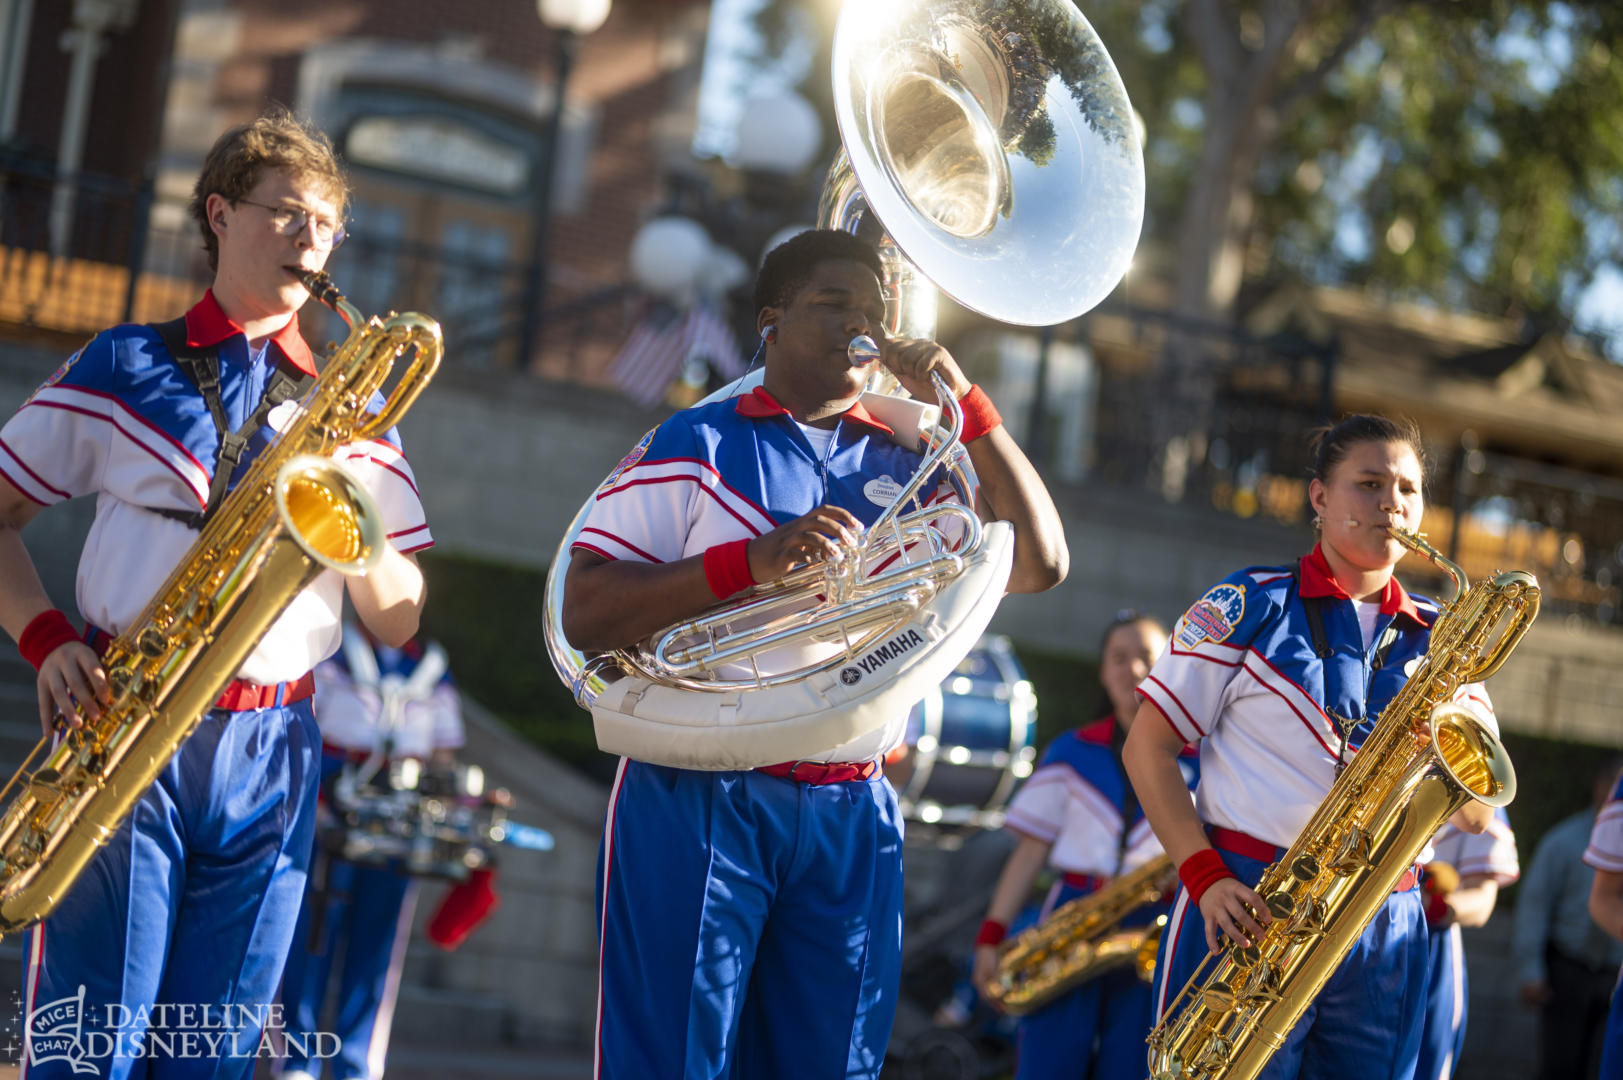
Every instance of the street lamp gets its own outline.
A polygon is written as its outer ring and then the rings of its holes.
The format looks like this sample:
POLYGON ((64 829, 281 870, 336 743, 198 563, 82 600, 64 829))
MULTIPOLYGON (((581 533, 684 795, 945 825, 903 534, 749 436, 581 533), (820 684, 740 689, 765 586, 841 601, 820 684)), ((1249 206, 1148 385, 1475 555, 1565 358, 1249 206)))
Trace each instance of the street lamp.
POLYGON ((531 257, 523 299, 524 309, 518 356, 521 364, 528 365, 536 349, 543 306, 545 302, 547 249, 550 227, 552 190, 563 115, 567 80, 574 63, 578 36, 593 32, 601 26, 609 14, 611 0, 536 0, 537 12, 544 25, 557 32, 554 92, 551 110, 543 135, 533 186, 534 195, 531 257))

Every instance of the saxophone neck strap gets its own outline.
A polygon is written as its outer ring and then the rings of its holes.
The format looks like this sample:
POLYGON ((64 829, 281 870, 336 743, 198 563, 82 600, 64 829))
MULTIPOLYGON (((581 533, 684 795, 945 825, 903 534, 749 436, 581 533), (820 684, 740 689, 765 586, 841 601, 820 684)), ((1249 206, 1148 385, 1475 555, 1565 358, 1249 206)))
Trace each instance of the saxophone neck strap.
POLYGON ((180 368, 199 390, 219 436, 220 446, 214 465, 208 498, 204 510, 191 512, 168 509, 153 509, 157 513, 197 531, 207 524, 227 493, 231 479, 241 462, 252 436, 265 422, 270 412, 285 401, 302 395, 315 378, 278 358, 261 400, 239 429, 233 431, 229 429, 221 391, 218 345, 194 346, 188 342, 185 317, 166 322, 149 325, 158 335, 180 368))
MULTIPOLYGON (((1301 584, 1299 567, 1293 566, 1291 571, 1294 586, 1302 602, 1308 625, 1310 638, 1316 656, 1322 661, 1328 660, 1333 654, 1324 625, 1324 607, 1325 597, 1308 597, 1301 594, 1300 588, 1301 584)), ((1372 670, 1381 669, 1399 636, 1394 620, 1388 624, 1380 636, 1371 659, 1372 670)))
POLYGON ((1116 873, 1121 874, 1130 842, 1130 838, 1139 808, 1139 803, 1123 762, 1123 752, 1126 736, 1118 719, 1111 715, 1111 749, 1116 767, 1121 777, 1123 794, 1121 811, 1122 821, 1116 863, 1116 873))

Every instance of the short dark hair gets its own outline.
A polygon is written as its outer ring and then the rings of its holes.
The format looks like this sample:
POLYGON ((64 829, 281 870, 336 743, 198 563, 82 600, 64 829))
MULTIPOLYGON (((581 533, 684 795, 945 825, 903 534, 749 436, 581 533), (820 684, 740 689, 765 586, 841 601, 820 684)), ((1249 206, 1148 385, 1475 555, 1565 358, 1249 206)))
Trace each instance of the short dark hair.
POLYGON ((1412 450, 1420 466, 1423 481, 1427 471, 1427 460, 1419 428, 1411 419, 1402 416, 1396 420, 1374 414, 1354 414, 1331 426, 1318 429, 1314 435, 1312 476, 1327 484, 1329 474, 1348 454, 1353 446, 1368 442, 1405 442, 1412 450))
POLYGON ((297 117, 284 106, 275 104, 253 121, 233 127, 221 135, 210 150, 196 182, 189 209, 202 234, 211 270, 218 270, 218 240, 207 220, 207 197, 219 193, 233 204, 249 195, 267 169, 284 169, 299 181, 321 188, 343 218, 347 208, 348 180, 329 138, 308 121, 297 117))
POLYGON ((838 260, 857 262, 871 269, 883 284, 885 280, 884 266, 872 244, 844 230, 818 229, 800 233, 781 244, 768 253, 757 276, 754 292, 754 309, 757 314, 765 307, 782 307, 806 284, 819 263, 838 260))

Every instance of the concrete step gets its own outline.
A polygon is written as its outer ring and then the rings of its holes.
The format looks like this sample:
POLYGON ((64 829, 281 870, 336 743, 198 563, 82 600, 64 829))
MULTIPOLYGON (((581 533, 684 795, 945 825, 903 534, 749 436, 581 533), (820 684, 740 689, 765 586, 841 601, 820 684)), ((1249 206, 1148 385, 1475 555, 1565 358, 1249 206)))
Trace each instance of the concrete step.
POLYGON ((437 1047, 446 1052, 508 1044, 514 1040, 516 1020, 511 1004, 506 998, 460 990, 443 989, 413 984, 408 979, 400 988, 392 1029, 396 1041, 407 1040, 422 1047, 437 1047))

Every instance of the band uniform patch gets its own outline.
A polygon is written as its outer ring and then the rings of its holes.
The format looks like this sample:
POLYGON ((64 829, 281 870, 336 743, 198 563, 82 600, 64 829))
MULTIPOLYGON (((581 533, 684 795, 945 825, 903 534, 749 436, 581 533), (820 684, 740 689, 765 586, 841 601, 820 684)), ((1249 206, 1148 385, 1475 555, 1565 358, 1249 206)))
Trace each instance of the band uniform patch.
POLYGON ((1224 642, 1244 617, 1244 585, 1222 584, 1210 590, 1186 612, 1180 621, 1174 636, 1178 644, 1187 649, 1192 649, 1202 641, 1224 642))
POLYGON ((621 460, 614 468, 600 486, 599 491, 605 491, 612 487, 623 475, 627 471, 638 463, 644 456, 657 430, 657 428, 648 431, 621 460))
POLYGON ((55 385, 61 381, 83 353, 85 347, 82 347, 65 360, 28 398, 23 404, 31 403, 40 392, 47 388, 55 385))

